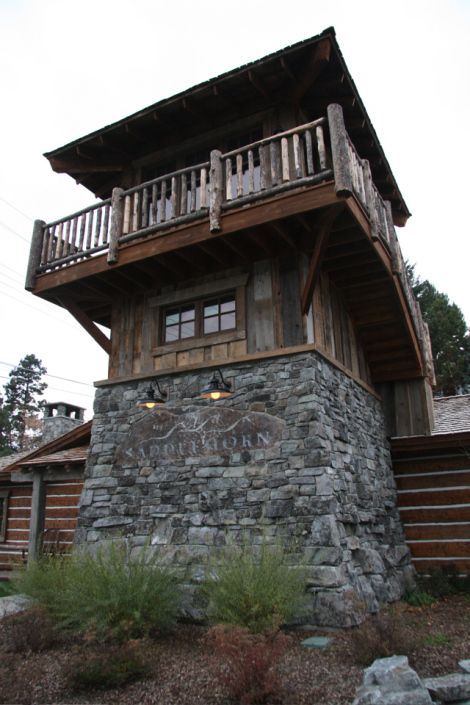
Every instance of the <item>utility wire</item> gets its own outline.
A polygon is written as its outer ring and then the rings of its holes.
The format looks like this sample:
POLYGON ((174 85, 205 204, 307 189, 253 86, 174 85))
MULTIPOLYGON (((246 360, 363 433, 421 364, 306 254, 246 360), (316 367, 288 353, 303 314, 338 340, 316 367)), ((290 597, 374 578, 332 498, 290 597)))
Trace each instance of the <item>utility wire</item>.
MULTIPOLYGON (((85 386, 93 387, 93 385, 88 383, 84 383, 84 382, 68 378, 64 378, 60 376, 53 375, 53 374, 46 373, 45 377, 46 376, 64 381, 72 382, 78 384, 85 386)), ((0 364, 13 368, 16 368, 21 370, 25 370, 28 368, 21 367, 12 363, 0 360, 0 364)))
POLYGON ((27 244, 29 245, 30 244, 30 240, 29 240, 19 233, 6 224, 2 221, 0 221, 0 226, 1 226, 12 233, 18 237, 27 244))
MULTIPOLYGON (((71 394, 85 397, 89 399, 92 399, 94 395, 91 393, 78 392, 70 390, 71 389, 65 390, 67 389, 58 388, 48 385, 47 388, 48 389, 55 391, 59 391, 67 394, 71 394)), ((3 375, 0 375, 0 379, 5 379, 9 380, 10 378, 3 375)))
POLYGON ((1 196, 0 195, 0 200, 9 206, 28 220, 34 223, 34 219, 32 218, 12 203, 6 199, 1 196))
POLYGON ((68 322, 60 319, 38 308, 33 306, 22 300, 6 292, 0 290, 1 294, 29 308, 34 311, 38 312, 58 322, 62 325, 66 325, 76 331, 75 326, 68 322))
POLYGON ((2 267, 19 276, 20 278, 20 280, 23 281, 24 279, 24 274, 16 270, 1 262, 0 263, 0 267, 2 267))

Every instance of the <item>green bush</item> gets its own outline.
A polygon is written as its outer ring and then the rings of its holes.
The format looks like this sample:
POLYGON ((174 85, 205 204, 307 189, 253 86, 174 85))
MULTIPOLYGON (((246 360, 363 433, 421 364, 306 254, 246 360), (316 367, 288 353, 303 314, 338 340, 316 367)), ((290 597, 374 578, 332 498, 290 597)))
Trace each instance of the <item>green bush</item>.
POLYGON ((416 589, 417 590, 407 591, 404 595, 403 600, 412 606, 421 607, 434 604, 438 599, 428 592, 424 590, 416 589))
POLYGON ((286 623, 299 615, 305 605, 305 577, 302 570, 290 568, 286 562, 286 552, 282 548, 269 546, 264 541, 259 547, 259 553, 257 556, 253 546, 244 543, 241 547, 228 547, 221 561, 212 566, 205 582, 205 592, 208 599, 208 613, 212 622, 234 625, 246 628, 255 633, 278 628, 282 623, 286 623))
POLYGON ((149 671, 149 667, 137 650, 122 645, 109 648, 105 652, 95 653, 73 659, 65 670, 65 676, 69 687, 74 691, 86 691, 95 689, 104 690, 121 687, 145 676, 149 671))
POLYGON ((16 581, 16 588, 39 601, 61 628, 90 633, 99 639, 141 637, 172 626, 176 622, 180 601, 180 595, 174 578, 170 572, 159 564, 158 557, 147 548, 142 550, 138 556, 132 556, 123 544, 114 544, 98 550, 95 555, 81 550, 68 555, 44 556, 21 573, 16 581))
POLYGON ((9 596, 15 593, 15 591, 14 587, 10 581, 6 580, 1 580, 0 583, 0 598, 7 596, 9 596))

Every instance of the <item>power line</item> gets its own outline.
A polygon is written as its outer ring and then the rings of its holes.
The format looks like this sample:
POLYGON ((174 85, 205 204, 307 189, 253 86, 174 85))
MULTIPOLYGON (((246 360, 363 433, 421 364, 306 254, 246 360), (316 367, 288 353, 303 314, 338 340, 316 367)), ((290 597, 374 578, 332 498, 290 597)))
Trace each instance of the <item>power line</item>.
POLYGON ((24 279, 24 273, 22 273, 17 270, 16 270, 1 262, 0 263, 0 267, 2 267, 14 273, 20 277, 21 281, 25 280, 24 279))
MULTIPOLYGON (((55 391, 59 391, 67 394, 71 394, 85 397, 91 400, 94 396, 94 394, 90 393, 77 392, 75 391, 58 388, 48 385, 47 388, 48 389, 55 391)), ((0 379, 4 379, 9 380, 10 378, 3 375, 0 375, 0 379)))
POLYGON ((10 294, 0 290, 3 296, 5 296, 31 309, 57 321, 62 325, 66 325, 70 327, 74 330, 76 330, 75 326, 68 322, 60 319, 22 300, 10 294))
POLYGON ((6 199, 1 196, 0 195, 0 200, 2 201, 9 206, 14 210, 30 221, 34 223, 34 219, 32 218, 12 203, 6 199))
MULTIPOLYGON (((93 387, 93 385, 88 383, 84 383, 84 382, 68 378, 64 378, 60 376, 57 376, 52 374, 46 373, 45 376, 46 376, 64 381, 72 382, 78 384, 85 386, 93 387)), ((0 360, 0 364, 6 366, 23 370, 28 368, 21 367, 9 362, 3 361, 0 360)))
POLYGON ((19 280, 3 272, 0 272, 0 276, 6 277, 8 279, 14 282, 15 284, 20 285, 20 284, 19 280))
POLYGON ((9 231, 18 237, 27 244, 29 245, 30 241, 22 235, 2 221, 0 221, 0 226, 1 226, 9 231))

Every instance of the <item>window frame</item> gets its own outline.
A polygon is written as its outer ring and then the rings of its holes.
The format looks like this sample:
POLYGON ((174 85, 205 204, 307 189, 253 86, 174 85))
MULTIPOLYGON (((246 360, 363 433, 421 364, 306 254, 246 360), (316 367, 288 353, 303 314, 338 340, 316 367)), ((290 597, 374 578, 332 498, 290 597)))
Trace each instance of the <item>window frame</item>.
POLYGON ((149 299, 149 306, 154 308, 154 317, 152 355, 156 356, 170 352, 204 347, 246 338, 245 319, 245 291, 249 273, 233 276, 183 289, 178 289, 149 299), (230 329, 203 334, 203 304, 213 299, 219 299, 230 293, 234 293, 235 305, 235 327, 230 329), (172 308, 178 308, 191 304, 195 304, 195 333, 193 337, 184 338, 169 342, 165 342, 165 312, 172 308))

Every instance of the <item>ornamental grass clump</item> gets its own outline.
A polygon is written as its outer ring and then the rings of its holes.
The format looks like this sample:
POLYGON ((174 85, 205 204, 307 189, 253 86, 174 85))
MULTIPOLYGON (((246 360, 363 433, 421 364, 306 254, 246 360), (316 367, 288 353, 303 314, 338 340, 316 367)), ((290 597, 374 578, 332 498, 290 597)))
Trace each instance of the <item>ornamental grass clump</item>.
POLYGON ((124 544, 113 543, 93 553, 78 550, 69 555, 45 556, 33 563, 19 575, 16 581, 17 589, 36 599, 48 612, 60 628, 86 633, 102 640, 136 638, 155 634, 174 625, 179 611, 180 595, 175 579, 169 570, 160 564, 158 556, 147 548, 142 549, 139 554, 133 556, 124 544))
POLYGON ((289 567, 287 563, 287 552, 281 547, 270 546, 264 542, 256 548, 246 543, 239 547, 233 546, 228 547, 222 559, 211 567, 205 582, 205 592, 208 599, 208 614, 212 623, 220 623, 243 627, 254 633, 274 630, 298 617, 305 607, 305 577, 301 569, 289 567))

